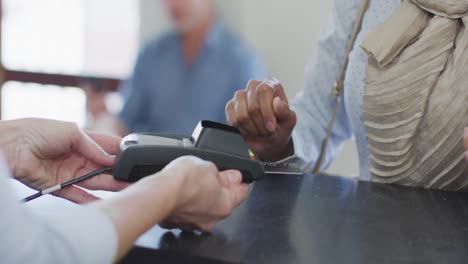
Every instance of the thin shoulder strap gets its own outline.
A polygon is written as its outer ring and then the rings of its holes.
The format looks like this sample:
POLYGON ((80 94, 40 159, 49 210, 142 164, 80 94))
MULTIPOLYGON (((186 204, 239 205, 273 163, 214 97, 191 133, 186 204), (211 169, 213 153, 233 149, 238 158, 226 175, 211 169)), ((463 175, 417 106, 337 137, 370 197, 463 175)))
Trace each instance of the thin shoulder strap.
POLYGON ((344 62, 342 66, 339 78, 334 85, 333 89, 334 103, 333 113, 330 121, 328 125, 327 132, 326 136, 322 143, 320 154, 312 172, 314 174, 319 174, 322 166, 323 160, 325 156, 328 143, 331 136, 332 132, 333 125, 336 119, 337 114, 340 103, 340 98, 343 92, 344 88, 344 82, 346 77, 346 73, 349 61, 349 56, 355 44, 358 35, 361 30, 363 19, 366 12, 369 6, 370 0, 362 0, 361 6, 358 14, 358 18, 355 24, 353 33, 350 40, 348 44, 347 50, 344 62))

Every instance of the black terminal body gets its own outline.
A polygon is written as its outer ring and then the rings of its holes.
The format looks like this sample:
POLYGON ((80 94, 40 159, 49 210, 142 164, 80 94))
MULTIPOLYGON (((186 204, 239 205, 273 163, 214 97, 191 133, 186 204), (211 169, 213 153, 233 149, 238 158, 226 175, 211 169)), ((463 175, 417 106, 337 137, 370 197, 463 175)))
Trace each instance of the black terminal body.
POLYGON ((201 121, 195 129, 192 136, 151 134, 133 134, 129 135, 122 140, 120 147, 121 151, 117 158, 113 171, 113 176, 118 180, 130 182, 134 182, 146 176, 151 175, 161 170, 173 160, 183 156, 195 156, 205 160, 213 162, 221 171, 232 169, 241 171, 243 178, 243 182, 248 183, 259 180, 266 174, 262 163, 258 160, 253 152, 249 150, 237 129, 227 125, 209 121, 201 121))

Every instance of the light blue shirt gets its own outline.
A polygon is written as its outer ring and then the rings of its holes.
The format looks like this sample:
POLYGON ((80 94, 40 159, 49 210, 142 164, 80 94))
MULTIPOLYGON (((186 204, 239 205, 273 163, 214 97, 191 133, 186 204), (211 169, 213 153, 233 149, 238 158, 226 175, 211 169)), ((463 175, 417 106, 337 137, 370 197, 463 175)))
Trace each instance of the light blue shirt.
MULTIPOLYGON (((292 103, 292 107, 297 113, 298 121, 292 136, 294 145, 295 155, 290 160, 298 162, 303 170, 308 171, 312 170, 318 157, 322 142, 326 135, 327 127, 333 111, 333 105, 332 88, 339 75, 346 53, 347 46, 351 37, 362 0, 335 0, 333 14, 329 24, 322 32, 315 54, 307 69, 306 81, 305 86, 292 103)), ((359 46, 370 31, 383 23, 402 2, 398 0, 372 0, 364 18, 362 27, 350 56, 346 77, 344 92, 338 114, 332 132, 325 158, 324 169, 331 163, 340 150, 343 143, 354 136, 357 144, 360 163, 360 180, 370 180, 369 159, 367 135, 364 125, 362 108, 368 57, 359 46)))
POLYGON ((246 47, 240 40, 230 33, 220 23, 215 23, 205 37, 205 42, 200 54, 193 65, 188 66, 184 60, 180 36, 176 32, 169 33, 157 40, 149 43, 141 52, 138 58, 132 75, 124 87, 125 104, 120 116, 131 132, 151 132, 185 134, 190 134, 198 122, 206 119, 225 123, 225 105, 234 95, 235 91, 245 88, 247 83, 251 79, 262 79, 266 76, 261 62, 254 52, 246 47))

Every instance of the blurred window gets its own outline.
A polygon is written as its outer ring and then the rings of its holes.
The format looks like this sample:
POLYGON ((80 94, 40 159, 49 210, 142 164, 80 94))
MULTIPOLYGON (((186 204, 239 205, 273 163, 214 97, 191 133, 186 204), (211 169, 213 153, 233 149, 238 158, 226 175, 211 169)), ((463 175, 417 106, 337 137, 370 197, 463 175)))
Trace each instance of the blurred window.
POLYGON ((6 119, 14 119, 31 116, 76 122, 82 126, 85 122, 85 112, 82 110, 85 103, 85 95, 81 89, 72 87, 62 87, 50 85, 42 85, 38 84, 15 82, 11 81, 4 84, 2 88, 2 97, 6 99, 2 103, 2 112, 6 119), (14 98, 22 98, 19 100, 10 100, 14 98))
POLYGON ((83 77, 92 77, 103 78, 109 89, 116 89, 118 79, 126 78, 129 73, 138 48, 139 25, 138 20, 139 1, 130 0, 1 0, 2 13, 1 26, 1 61, 5 70, 5 82, 1 92, 1 101, 2 119, 8 119, 31 116, 36 116, 73 121, 84 125, 85 103, 83 92, 76 88, 83 77))

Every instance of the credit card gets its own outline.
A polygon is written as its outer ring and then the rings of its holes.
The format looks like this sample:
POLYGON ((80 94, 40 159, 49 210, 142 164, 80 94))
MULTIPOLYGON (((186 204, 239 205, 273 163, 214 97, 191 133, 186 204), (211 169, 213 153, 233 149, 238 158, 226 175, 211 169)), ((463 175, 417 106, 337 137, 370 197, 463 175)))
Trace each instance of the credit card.
POLYGON ((297 165, 293 163, 289 163, 281 162, 280 163, 274 162, 262 162, 263 165, 265 169, 265 173, 268 174, 273 174, 294 175, 302 175, 304 174, 297 165))

